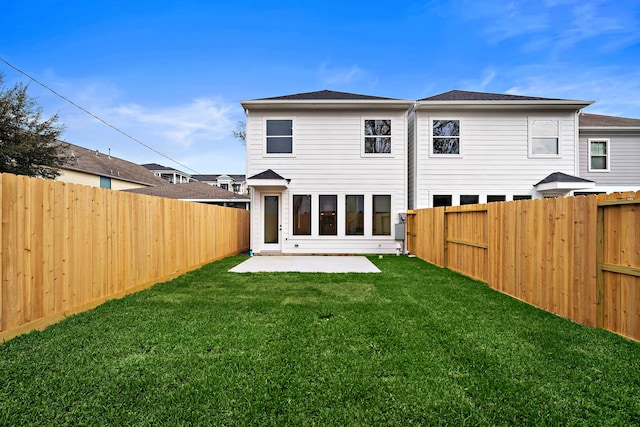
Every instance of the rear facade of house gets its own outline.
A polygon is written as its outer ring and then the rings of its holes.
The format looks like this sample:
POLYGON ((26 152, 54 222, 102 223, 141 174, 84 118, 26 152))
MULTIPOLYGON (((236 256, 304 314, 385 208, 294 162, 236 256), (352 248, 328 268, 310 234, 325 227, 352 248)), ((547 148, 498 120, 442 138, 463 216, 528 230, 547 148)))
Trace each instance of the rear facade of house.
POLYGON ((251 249, 257 254, 332 254, 395 253, 401 243, 395 239, 395 226, 406 211, 407 198, 407 113, 413 101, 328 91, 321 91, 241 102, 246 114, 247 183, 251 191, 252 219, 251 249))
POLYGON ((247 184, 251 191, 251 248, 257 254, 321 254, 396 253, 404 250, 402 225, 407 209, 414 209, 633 190, 640 188, 640 120, 585 114, 581 111, 593 101, 546 98, 454 90, 415 101, 330 91, 325 90, 242 102, 246 116, 247 184))

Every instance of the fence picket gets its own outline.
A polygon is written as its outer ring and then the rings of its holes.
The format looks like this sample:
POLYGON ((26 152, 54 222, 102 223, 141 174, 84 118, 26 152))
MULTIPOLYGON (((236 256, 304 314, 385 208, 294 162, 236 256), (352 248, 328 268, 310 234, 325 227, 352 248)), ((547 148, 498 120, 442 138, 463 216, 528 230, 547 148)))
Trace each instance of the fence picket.
POLYGON ((115 298, 165 280, 213 261, 249 249, 249 211, 120 192, 48 180, 0 174, 0 340, 7 339, 32 329, 44 327, 66 316, 95 306, 109 298, 115 298))
POLYGON ((413 210, 408 225, 408 250, 427 261, 485 281, 492 288, 551 312, 588 326, 604 328, 640 341, 640 192, 608 195, 572 197, 496 203, 488 204, 483 224, 472 206, 413 210), (440 261, 434 254, 439 251, 447 255, 440 261), (483 241, 487 244, 484 250, 476 244, 483 241), (443 241, 434 237, 440 234, 444 236, 443 241))

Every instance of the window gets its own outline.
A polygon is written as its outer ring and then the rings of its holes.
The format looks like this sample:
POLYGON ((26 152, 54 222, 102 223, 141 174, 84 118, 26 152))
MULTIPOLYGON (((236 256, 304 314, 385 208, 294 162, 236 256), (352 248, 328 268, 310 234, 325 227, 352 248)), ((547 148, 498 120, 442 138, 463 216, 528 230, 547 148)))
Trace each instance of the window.
POLYGON ((487 203, 495 202, 499 202, 506 201, 506 196, 504 195, 487 195, 487 203))
POLYGON ((391 235, 391 195, 373 195, 373 218, 372 235, 391 235))
POLYGON ((364 121, 364 154, 391 154, 391 120, 376 120, 368 119, 364 121))
POLYGON ((337 196, 333 195, 319 195, 319 235, 337 235, 337 196))
POLYGON ((593 140, 589 139, 589 171, 592 172, 596 171, 605 172, 609 170, 609 162, 608 149, 609 141, 608 139, 598 140, 593 140))
POLYGON ((460 155, 460 120, 433 120, 432 125, 432 154, 437 155, 460 155))
POLYGON ((521 200, 531 200, 532 198, 532 196, 530 195, 514 195, 513 198, 514 201, 521 200))
POLYGON ((293 120, 266 120, 266 154, 289 154, 293 153, 293 120))
POLYGON ((434 195, 433 198, 433 207, 450 206, 452 205, 452 196, 450 195, 434 195))
POLYGON ((529 130, 530 136, 530 155, 534 156, 549 157, 555 157, 560 154, 559 147, 559 125, 557 120, 543 120, 537 119, 530 121, 530 126, 529 130))
POLYGON ((460 195, 460 205, 477 204, 479 203, 479 196, 477 195, 460 195))
POLYGON ((364 235, 364 195, 347 195, 345 198, 346 213, 345 211, 345 235, 364 235))
POLYGON ((225 190, 228 190, 229 189, 228 184, 224 183, 226 184, 221 184, 220 187, 221 188, 225 190))
POLYGON ((111 189, 111 186, 112 182, 110 177, 108 177, 100 176, 100 188, 111 189))
POLYGON ((311 235, 311 195, 293 195, 293 235, 311 235))

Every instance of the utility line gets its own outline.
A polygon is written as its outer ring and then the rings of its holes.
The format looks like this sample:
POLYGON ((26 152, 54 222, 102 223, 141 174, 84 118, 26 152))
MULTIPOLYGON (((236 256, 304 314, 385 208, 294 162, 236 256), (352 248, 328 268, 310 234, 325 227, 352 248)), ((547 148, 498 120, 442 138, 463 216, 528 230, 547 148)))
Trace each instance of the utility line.
POLYGON ((0 57, 0 60, 10 67, 51 92, 69 103, 90 116, 106 125, 126 137, 150 150, 175 163, 197 174, 201 173, 162 153, 111 124, 82 107, 66 97, 47 86, 27 73, 8 62, 4 58, 0 57))

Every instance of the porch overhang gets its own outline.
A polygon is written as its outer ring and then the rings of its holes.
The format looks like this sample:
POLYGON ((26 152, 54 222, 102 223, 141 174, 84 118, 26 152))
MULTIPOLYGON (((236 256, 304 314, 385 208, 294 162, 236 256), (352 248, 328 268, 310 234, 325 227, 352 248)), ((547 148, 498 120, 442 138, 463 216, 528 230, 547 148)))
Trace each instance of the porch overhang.
POLYGON ((538 192, 545 194, 556 194, 567 193, 571 191, 594 188, 597 184, 595 182, 590 180, 565 174, 560 172, 556 172, 551 174, 536 184, 534 186, 538 192))
POLYGON ((280 191, 288 188, 288 186, 291 180, 284 178, 272 170, 269 169, 265 171, 247 178, 246 182, 248 187, 263 191, 280 191))

